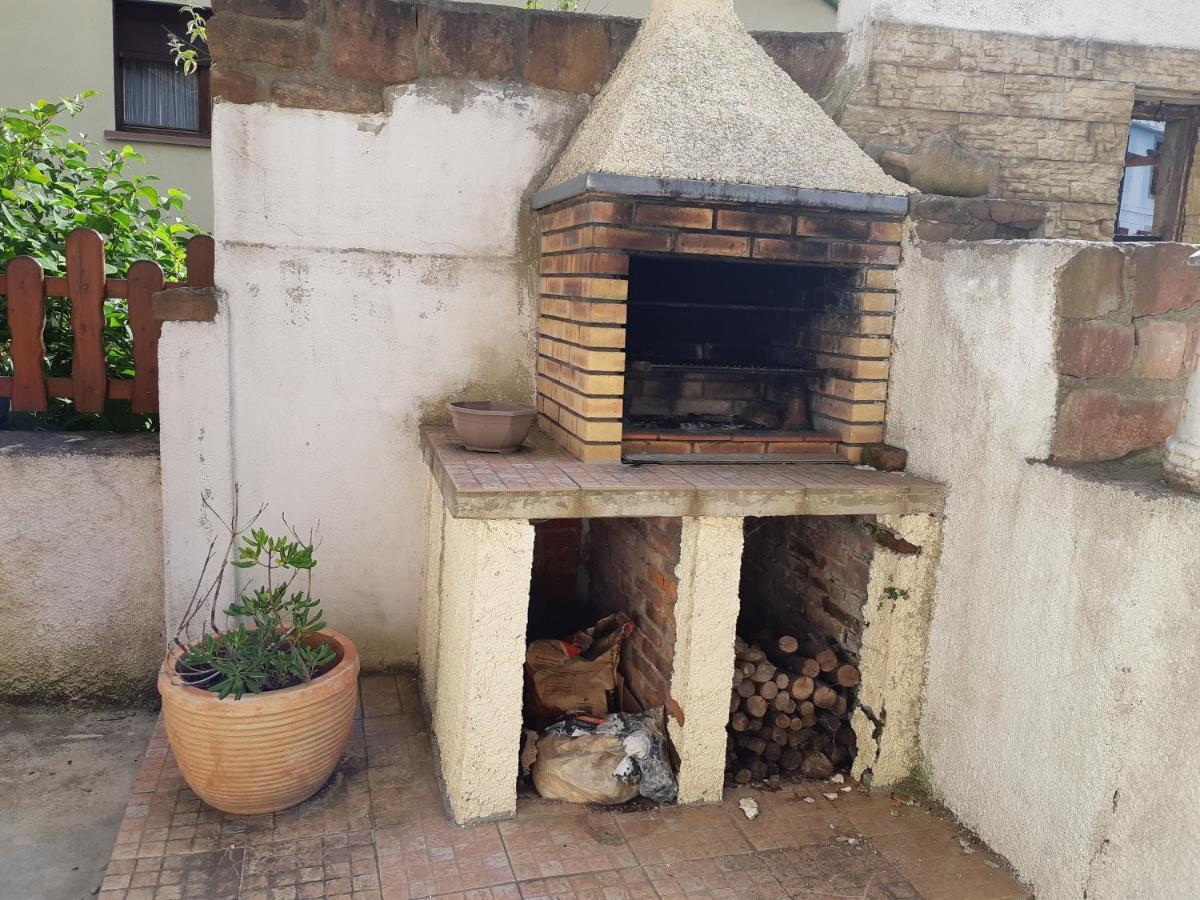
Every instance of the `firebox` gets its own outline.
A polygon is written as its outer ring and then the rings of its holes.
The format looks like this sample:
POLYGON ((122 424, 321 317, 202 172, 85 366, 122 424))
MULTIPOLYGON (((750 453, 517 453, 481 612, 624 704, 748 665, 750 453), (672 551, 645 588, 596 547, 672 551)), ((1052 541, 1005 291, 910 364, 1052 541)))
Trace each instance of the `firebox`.
POLYGON ((542 236, 538 345, 538 425, 582 461, 671 462, 858 462, 864 447, 882 440, 895 286, 907 198, 775 188, 732 191, 728 185, 593 175, 536 196, 542 236))
POLYGON ((630 284, 627 319, 622 451, 631 462, 680 461, 840 461, 837 433, 813 429, 812 406, 821 373, 804 349, 842 301, 841 293, 854 279, 854 270, 797 265, 755 264, 704 259, 636 256, 630 258, 630 284))

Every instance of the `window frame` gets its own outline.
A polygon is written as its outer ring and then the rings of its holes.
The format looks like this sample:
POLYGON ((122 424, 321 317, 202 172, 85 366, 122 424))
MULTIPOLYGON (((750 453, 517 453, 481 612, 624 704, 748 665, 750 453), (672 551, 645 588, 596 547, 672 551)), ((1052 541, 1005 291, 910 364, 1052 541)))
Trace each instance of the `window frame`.
POLYGON ((160 52, 157 47, 131 39, 122 32, 122 10, 132 7, 140 7, 160 14, 165 11, 178 14, 179 10, 176 5, 140 0, 112 0, 112 28, 113 46, 115 131, 105 133, 108 138, 155 141, 206 146, 210 144, 212 103, 210 77, 210 60, 197 60, 198 129, 177 129, 124 122, 124 70, 125 60, 139 60, 174 63, 164 33, 160 52))

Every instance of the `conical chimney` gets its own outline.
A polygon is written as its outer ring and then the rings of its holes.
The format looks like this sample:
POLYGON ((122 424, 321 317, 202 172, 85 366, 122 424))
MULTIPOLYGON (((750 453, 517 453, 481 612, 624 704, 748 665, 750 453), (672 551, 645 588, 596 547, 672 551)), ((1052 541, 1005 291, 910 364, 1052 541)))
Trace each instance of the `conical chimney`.
POLYGON ((729 0, 654 0, 652 10, 627 54, 557 162, 539 197, 558 200, 593 175, 625 176, 902 197, 912 190, 886 174, 767 54, 743 28, 729 0))

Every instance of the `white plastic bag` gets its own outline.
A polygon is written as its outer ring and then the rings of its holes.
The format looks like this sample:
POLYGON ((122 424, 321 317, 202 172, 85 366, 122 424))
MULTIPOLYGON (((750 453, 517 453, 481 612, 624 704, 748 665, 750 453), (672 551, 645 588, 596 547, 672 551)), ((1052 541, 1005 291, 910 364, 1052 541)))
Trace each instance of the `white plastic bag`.
POLYGON ((639 794, 639 785, 625 782, 616 776, 616 771, 627 755, 620 739, 613 735, 583 733, 577 736, 549 733, 543 735, 537 742, 537 758, 532 770, 533 783, 542 797, 566 802, 617 805, 632 799, 639 794))

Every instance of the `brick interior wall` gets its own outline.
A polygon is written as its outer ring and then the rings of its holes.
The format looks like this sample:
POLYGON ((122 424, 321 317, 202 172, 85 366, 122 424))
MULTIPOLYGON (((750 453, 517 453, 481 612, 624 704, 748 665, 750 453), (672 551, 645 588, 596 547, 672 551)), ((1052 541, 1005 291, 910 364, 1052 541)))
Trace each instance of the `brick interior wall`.
POLYGON ((870 564, 875 544, 862 516, 793 516, 789 517, 747 518, 740 590, 741 604, 739 631, 747 640, 754 640, 761 629, 768 628, 775 634, 790 634, 802 640, 807 635, 856 655, 860 652, 870 564))
MULTIPOLYGON (((503 81, 590 95, 600 90, 632 42, 639 22, 618 17, 415 0, 218 0, 209 28, 209 49, 214 62, 212 90, 218 101, 239 103, 270 102, 285 106, 361 113, 382 112, 386 88, 430 77, 503 81)), ((781 68, 814 97, 823 96, 845 58, 845 39, 839 34, 763 33, 754 36, 781 68)))
POLYGON ((1200 96, 1200 51, 955 30, 944 28, 876 22, 870 27, 867 64, 836 117, 843 128, 861 144, 875 142, 909 146, 932 134, 948 133, 970 150, 999 159, 999 182, 994 192, 998 197, 1048 202, 1045 236, 1102 239, 1112 236, 1134 96, 1200 96))
POLYGON ((586 610, 581 609, 580 572, 582 561, 585 521, 580 519, 553 519, 533 522, 535 534, 527 636, 528 640, 565 638, 579 628, 588 626, 586 610))
POLYGON ((862 447, 882 440, 894 301, 895 274, 903 228, 898 217, 773 208, 748 208, 712 203, 682 205, 634 198, 588 194, 541 211, 541 294, 538 325, 538 403, 540 427, 583 461, 620 459, 631 253, 669 253, 700 259, 758 261, 855 270, 841 276, 836 302, 817 315, 802 344, 802 364, 823 372, 813 405, 812 427, 838 436, 841 453, 858 462, 862 447))
POLYGON ((676 568, 679 561, 682 520, 678 518, 607 518, 589 520, 586 550, 590 602, 599 615, 625 611, 634 620, 638 629, 624 649, 621 666, 627 689, 643 707, 668 705, 675 639, 676 568))
POLYGON ((1151 243, 1091 247, 1080 251, 1065 267, 1058 282, 1059 328, 1056 362, 1059 375, 1059 406, 1052 451, 1055 460, 1070 462, 1113 460, 1140 450, 1160 447, 1173 431, 1182 412, 1187 382, 1196 365, 1196 348, 1200 333, 1200 270, 1185 265, 1192 249, 1184 245, 1151 243))

